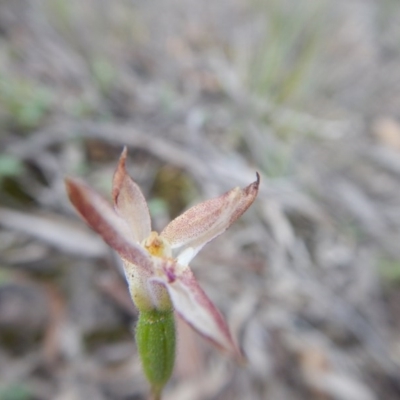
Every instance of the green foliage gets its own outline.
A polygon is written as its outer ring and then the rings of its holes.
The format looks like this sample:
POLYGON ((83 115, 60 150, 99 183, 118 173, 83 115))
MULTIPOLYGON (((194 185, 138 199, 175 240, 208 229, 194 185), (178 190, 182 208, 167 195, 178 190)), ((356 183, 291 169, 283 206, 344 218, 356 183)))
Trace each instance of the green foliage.
POLYGON ((153 393, 156 397, 159 396, 163 388, 171 376, 175 359, 175 327, 173 311, 165 311, 151 310, 153 311, 140 312, 139 318, 136 329, 136 341, 144 372, 151 385, 153 393))
POLYGON ((25 385, 21 384, 13 384, 0 389, 0 400, 28 400, 32 398, 31 394, 27 387, 25 385))
POLYGON ((378 270, 379 274, 383 281, 391 285, 400 285, 400 260, 390 260, 385 258, 381 259, 378 265, 378 270))
POLYGON ((164 203, 168 208, 170 218, 172 219, 181 214, 183 210, 187 208, 188 204, 195 198, 196 188, 194 183, 187 174, 184 173, 181 169, 170 166, 165 166, 160 168, 155 177, 152 192, 152 196, 157 199, 164 201, 164 203))
POLYGON ((316 63, 321 36, 321 6, 324 2, 307 1, 299 2, 291 2, 279 0, 259 0, 255 3, 265 19, 264 23, 266 30, 263 38, 254 51, 254 53, 250 59, 248 75, 248 84, 255 93, 262 96, 266 95, 274 101, 280 103, 300 101, 310 86, 314 78, 312 73, 316 63))
POLYGON ((17 176, 21 174, 23 170, 23 165, 21 161, 17 158, 15 156, 3 154, 4 155, 0 155, 0 181, 1 181, 3 177, 7 176, 11 177, 13 176, 17 176))
POLYGON ((94 80, 100 90, 103 94, 107 94, 110 90, 116 81, 117 73, 113 65, 104 58, 98 57, 93 60, 91 67, 94 80))
MULTIPOLYGON (((2 202, 7 201, 15 206, 15 202, 19 200, 28 200, 29 196, 27 196, 20 186, 18 177, 21 176, 24 171, 24 166, 21 160, 16 157, 12 155, 6 154, 0 154, 0 199, 2 202)), ((0 281, 1 283, 1 276, 0 281)))
POLYGON ((169 209, 169 207, 167 201, 161 198, 154 198, 148 201, 148 205, 150 212, 152 216, 156 217, 160 215, 168 215, 169 209))
MULTIPOLYGON (((1 263, 0 266, 0 286, 9 282, 11 278, 12 275, 11 274, 1 263)), ((1 396, 0 399, 1 400, 1 396)))
POLYGON ((324 0, 307 0, 300 2, 289 0, 253 0, 253 7, 258 13, 258 23, 252 41, 247 44, 243 78, 254 104, 254 121, 259 132, 259 145, 250 147, 263 171, 268 176, 275 179, 294 174, 293 165, 299 141, 314 133, 304 129, 301 122, 301 112, 307 112, 317 89, 323 60, 323 43, 328 31, 326 27, 328 2, 324 0))
POLYGON ((70 1, 58 0, 47 0, 45 4, 46 4, 47 11, 51 16, 51 21, 57 25, 58 29, 60 29, 64 35, 70 32, 72 29, 71 21, 73 21, 74 16, 73 9, 73 5, 70 1))
POLYGON ((14 79, 10 77, 0 76, 0 107, 4 112, 8 124, 20 130, 25 130, 34 128, 38 126, 50 108, 52 97, 50 91, 27 80, 21 79, 14 79))
POLYGON ((288 175, 290 168, 290 164, 292 159, 291 148, 282 146, 280 148, 276 148, 272 151, 268 149, 265 150, 266 155, 263 161, 262 167, 266 174, 271 178, 277 178, 288 175))

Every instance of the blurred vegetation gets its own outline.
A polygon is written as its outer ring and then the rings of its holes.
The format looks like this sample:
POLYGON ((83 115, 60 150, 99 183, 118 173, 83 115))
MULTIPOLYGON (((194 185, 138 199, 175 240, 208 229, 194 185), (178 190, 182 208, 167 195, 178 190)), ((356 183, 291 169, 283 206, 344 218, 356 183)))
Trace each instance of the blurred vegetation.
POLYGON ((315 73, 321 53, 321 47, 324 37, 324 11, 326 6, 325 1, 316 1, 310 0, 299 2, 275 0, 255 0, 255 6, 264 20, 265 31, 249 59, 248 82, 250 89, 260 96, 266 96, 278 105, 282 103, 300 105, 309 99, 315 80, 315 73))
POLYGON ((166 166, 161 168, 155 177, 152 192, 152 196, 154 200, 151 204, 151 208, 157 213, 163 211, 167 208, 169 217, 172 219, 181 214, 196 197, 196 189, 193 182, 188 175, 179 169, 171 166, 166 166))
POLYGON ((3 127, 14 130, 20 133, 25 133, 39 126, 51 108, 52 96, 50 90, 25 78, 14 78, 3 74, 0 78, 0 113, 3 113, 3 127))
POLYGON ((17 176, 23 172, 23 164, 20 159, 14 156, 6 154, 0 154, 0 184, 2 180, 2 179, 6 177, 13 177, 17 176))
POLYGON ((116 80, 117 72, 113 65, 108 61, 104 58, 99 57, 93 60, 91 67, 92 72, 94 80, 100 91, 103 95, 107 95, 112 87, 116 80))
POLYGON ((257 13, 258 22, 254 29, 257 33, 253 42, 244 51, 246 60, 241 68, 243 80, 247 89, 256 100, 267 105, 264 111, 255 114, 253 120, 260 128, 260 137, 257 149, 257 161, 266 175, 274 179, 278 179, 291 176, 297 172, 292 168, 298 143, 311 136, 316 132, 304 130, 296 116, 296 112, 307 112, 315 106, 321 89, 319 80, 322 74, 324 51, 323 45, 329 30, 326 27, 328 2, 311 0, 299 2, 274 0, 254 0, 252 4, 257 13), (283 118, 277 116, 286 108, 294 111, 283 118))
POLYGON ((31 392, 28 387, 21 383, 22 384, 16 384, 10 385, 4 388, 0 388, 0 400, 28 400, 33 398, 31 392))
POLYGON ((380 276, 384 283, 388 284, 390 286, 400 286, 400 260, 391 260, 386 258, 382 258, 379 262, 378 267, 378 272, 380 276))

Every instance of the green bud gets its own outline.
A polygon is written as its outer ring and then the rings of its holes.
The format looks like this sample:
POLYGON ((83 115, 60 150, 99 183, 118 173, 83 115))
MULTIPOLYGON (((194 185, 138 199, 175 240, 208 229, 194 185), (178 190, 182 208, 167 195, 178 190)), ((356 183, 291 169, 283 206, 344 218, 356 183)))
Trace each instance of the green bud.
POLYGON ((150 311, 144 311, 140 312, 136 330, 136 341, 144 372, 152 388, 153 393, 157 399, 170 377, 173 369, 175 357, 175 327, 173 311, 171 310, 166 311, 152 310, 150 311))

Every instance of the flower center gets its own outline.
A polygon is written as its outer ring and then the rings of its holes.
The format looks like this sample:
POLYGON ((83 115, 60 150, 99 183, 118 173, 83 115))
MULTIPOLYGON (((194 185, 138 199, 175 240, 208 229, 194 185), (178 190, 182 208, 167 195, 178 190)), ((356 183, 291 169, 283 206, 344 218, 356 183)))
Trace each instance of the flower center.
POLYGON ((158 232, 152 231, 148 237, 143 243, 143 247, 153 256, 162 258, 165 257, 171 257, 171 250, 169 245, 165 239, 159 236, 158 232))

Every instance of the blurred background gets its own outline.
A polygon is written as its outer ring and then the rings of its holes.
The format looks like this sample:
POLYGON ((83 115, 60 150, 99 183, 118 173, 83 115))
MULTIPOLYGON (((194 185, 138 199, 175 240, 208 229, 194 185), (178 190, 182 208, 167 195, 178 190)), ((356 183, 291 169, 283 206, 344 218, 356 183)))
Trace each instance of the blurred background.
POLYGON ((257 201, 233 227, 203 250, 191 265, 200 283, 225 316, 249 359, 244 369, 220 354, 179 321, 179 353, 174 375, 164 393, 167 400, 247 399, 300 400, 355 400, 400 399, 400 3, 396 0, 216 0, 212 1, 180 0, 0 0, 0 400, 73 400, 77 399, 124 400, 147 399, 148 387, 141 371, 132 333, 137 314, 129 298, 118 258, 77 216, 66 198, 63 180, 66 175, 79 176, 109 198, 113 172, 123 145, 129 147, 129 171, 148 199, 156 231, 191 205, 255 180, 255 170, 261 173, 261 188, 257 201))

